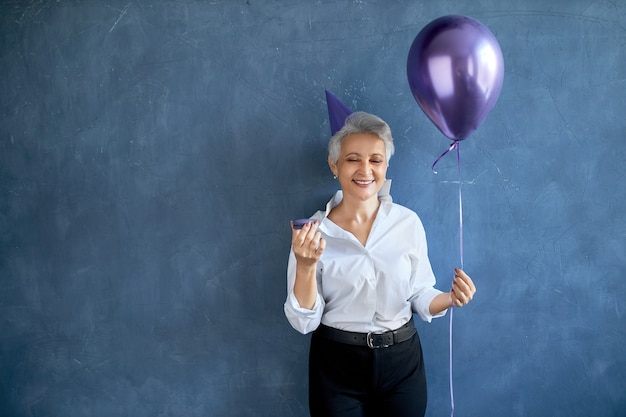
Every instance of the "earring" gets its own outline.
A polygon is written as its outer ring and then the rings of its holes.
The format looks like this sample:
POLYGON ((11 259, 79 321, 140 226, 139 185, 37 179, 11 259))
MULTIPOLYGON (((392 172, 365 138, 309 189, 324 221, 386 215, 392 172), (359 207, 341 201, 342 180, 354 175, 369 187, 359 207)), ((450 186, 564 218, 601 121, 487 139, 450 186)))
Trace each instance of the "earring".
POLYGON ((338 178, 337 175, 334 175, 333 178, 334 179, 336 180, 338 178))

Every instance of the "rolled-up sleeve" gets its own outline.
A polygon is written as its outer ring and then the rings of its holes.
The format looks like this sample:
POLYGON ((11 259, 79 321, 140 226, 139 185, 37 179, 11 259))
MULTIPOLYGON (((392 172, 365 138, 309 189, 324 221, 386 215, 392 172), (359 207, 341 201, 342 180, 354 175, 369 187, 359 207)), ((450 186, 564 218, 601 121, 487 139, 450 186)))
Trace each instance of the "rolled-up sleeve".
POLYGON ((433 299, 443 291, 439 290, 431 287, 432 288, 424 288, 411 302, 412 306, 412 310, 420 316, 422 320, 427 322, 431 322, 433 318, 436 318, 444 316, 448 310, 445 310, 433 316, 430 312, 430 305, 433 299))
POLYGON ((292 250, 291 249, 287 270, 287 287, 288 291, 286 300, 284 304, 284 312, 286 317, 293 328, 302 334, 306 334, 315 330, 320 324, 324 307, 324 301, 320 294, 319 285, 316 301, 312 309, 302 308, 294 294, 296 260, 292 250))
POLYGON ((425 232, 422 223, 418 219, 417 223, 415 239, 415 252, 412 258, 412 272, 411 281, 412 295, 410 299, 413 312, 417 313, 423 321, 430 322, 434 318, 445 316, 447 309, 435 315, 430 314, 430 305, 435 297, 443 292, 433 287, 436 285, 436 279, 429 260, 427 244, 425 232))

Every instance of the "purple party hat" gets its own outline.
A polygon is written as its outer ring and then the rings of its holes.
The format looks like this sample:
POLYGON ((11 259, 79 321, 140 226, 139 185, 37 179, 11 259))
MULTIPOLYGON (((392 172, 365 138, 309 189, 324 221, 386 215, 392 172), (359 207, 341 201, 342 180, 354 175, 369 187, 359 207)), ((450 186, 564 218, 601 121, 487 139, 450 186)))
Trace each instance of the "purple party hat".
POLYGON ((333 135, 343 127, 346 119, 353 111, 350 109, 335 96, 327 90, 325 90, 331 130, 331 135, 333 135))

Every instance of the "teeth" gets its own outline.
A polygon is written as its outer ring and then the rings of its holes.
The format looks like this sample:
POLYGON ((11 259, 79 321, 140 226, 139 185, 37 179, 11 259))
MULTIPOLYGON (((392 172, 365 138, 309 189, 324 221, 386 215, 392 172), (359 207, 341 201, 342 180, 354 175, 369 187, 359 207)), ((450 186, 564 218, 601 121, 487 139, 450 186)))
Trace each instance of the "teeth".
POLYGON ((370 183, 374 180, 362 181, 356 180, 354 181, 358 184, 365 185, 370 183))

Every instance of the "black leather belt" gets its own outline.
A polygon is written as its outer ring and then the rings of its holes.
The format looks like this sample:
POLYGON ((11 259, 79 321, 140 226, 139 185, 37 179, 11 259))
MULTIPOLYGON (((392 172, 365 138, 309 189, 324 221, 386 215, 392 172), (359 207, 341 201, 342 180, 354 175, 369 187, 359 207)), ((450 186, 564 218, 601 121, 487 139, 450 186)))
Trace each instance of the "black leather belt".
POLYGON ((416 329, 413 323, 413 317, 406 324, 396 330, 379 333, 364 333, 344 331, 321 324, 315 332, 325 338, 337 342, 353 345, 362 346, 366 346, 372 349, 388 347, 408 340, 416 334, 416 329))

